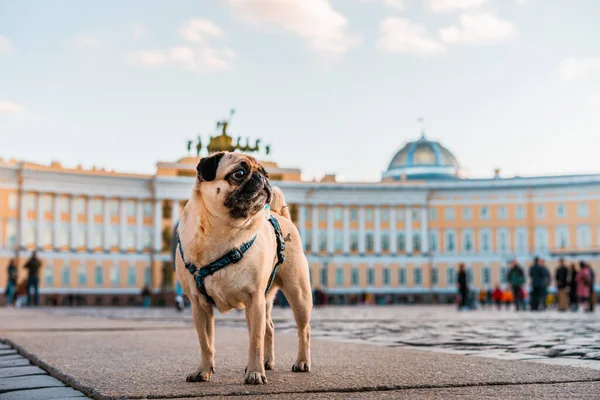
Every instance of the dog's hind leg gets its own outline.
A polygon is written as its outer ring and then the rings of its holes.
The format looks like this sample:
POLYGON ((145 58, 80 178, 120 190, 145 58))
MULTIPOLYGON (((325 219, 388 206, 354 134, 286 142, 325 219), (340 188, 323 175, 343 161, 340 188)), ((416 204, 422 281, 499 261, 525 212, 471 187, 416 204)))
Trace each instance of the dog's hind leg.
POLYGON ((198 369, 188 375, 186 381, 191 382, 210 381, 212 375, 215 371, 214 358, 215 351, 214 344, 214 313, 211 305, 202 299, 197 298, 192 298, 192 313, 195 326, 198 336, 201 351, 200 354, 201 361, 198 369))
POLYGON ((274 325, 271 316, 271 312, 273 307, 273 303, 275 296, 277 292, 277 289, 271 289, 270 293, 267 294, 266 303, 266 328, 265 335, 264 350, 265 370, 274 370, 275 361, 274 352, 275 352, 274 345, 274 325))
POLYGON ((292 372, 309 372, 311 367, 310 344, 310 319, 312 308, 312 294, 309 281, 308 264, 306 260, 302 260, 305 265, 300 269, 295 277, 295 281, 282 286, 282 290, 292 309, 297 324, 299 343, 297 359, 292 368, 292 372))

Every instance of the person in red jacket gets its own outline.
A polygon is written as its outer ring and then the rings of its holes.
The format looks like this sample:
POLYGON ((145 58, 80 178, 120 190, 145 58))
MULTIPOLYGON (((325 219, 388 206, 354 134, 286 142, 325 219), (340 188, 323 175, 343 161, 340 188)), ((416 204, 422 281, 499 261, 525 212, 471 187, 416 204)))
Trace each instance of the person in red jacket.
POLYGON ((503 297, 503 292, 499 285, 496 285, 496 286, 492 294, 492 297, 497 306, 498 310, 502 309, 501 308, 503 297))

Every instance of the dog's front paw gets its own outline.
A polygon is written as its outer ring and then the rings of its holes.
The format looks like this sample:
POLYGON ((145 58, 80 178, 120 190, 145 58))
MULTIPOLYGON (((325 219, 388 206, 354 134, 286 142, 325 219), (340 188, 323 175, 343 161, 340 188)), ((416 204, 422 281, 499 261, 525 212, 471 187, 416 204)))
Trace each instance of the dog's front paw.
POLYGON ((264 373, 256 372, 246 372, 244 380, 245 384, 251 384, 256 385, 269 383, 267 381, 266 375, 264 373))
POLYGON ((302 361, 298 361, 293 365, 292 370, 292 372, 310 372, 310 362, 302 361))
POLYGON ((214 373, 214 368, 211 368, 207 370, 197 370, 189 374, 186 379, 186 382, 209 382, 213 373, 214 373))

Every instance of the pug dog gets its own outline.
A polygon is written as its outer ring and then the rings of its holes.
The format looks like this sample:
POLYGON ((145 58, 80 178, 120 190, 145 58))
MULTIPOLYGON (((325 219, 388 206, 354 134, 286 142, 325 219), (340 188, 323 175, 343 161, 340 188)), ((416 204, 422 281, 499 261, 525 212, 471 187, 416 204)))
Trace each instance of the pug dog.
POLYGON ((222 268, 204 279, 205 292, 213 299, 215 308, 223 314, 235 309, 245 309, 249 333, 249 353, 244 380, 246 384, 267 384, 265 370, 272 370, 275 366, 274 343, 274 325, 270 315, 277 290, 282 291, 291 306, 297 325, 299 342, 296 361, 291 370, 295 372, 309 372, 311 367, 309 322, 312 308, 312 295, 309 278, 309 269, 299 233, 292 220, 282 192, 277 188, 270 185, 267 172, 255 158, 246 154, 230 152, 217 152, 201 159, 197 167, 197 177, 188 202, 182 212, 177 230, 180 248, 176 253, 176 273, 183 290, 190 300, 194 321, 200 344, 200 366, 186 377, 188 382, 209 381, 215 372, 214 321, 213 306, 199 289, 194 276, 186 267, 186 263, 201 268, 255 238, 241 259, 222 268), (274 267, 278 260, 277 253, 278 243, 273 225, 268 221, 271 214, 279 223, 285 243, 284 260, 278 268, 270 289, 266 292, 274 267))

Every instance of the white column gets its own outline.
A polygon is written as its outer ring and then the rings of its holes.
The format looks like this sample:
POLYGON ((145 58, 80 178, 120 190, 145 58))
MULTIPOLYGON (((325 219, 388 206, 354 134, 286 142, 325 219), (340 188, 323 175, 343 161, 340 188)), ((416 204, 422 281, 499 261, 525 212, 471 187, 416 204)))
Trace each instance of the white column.
POLYGON ((426 254, 429 250, 429 246, 428 221, 428 208, 424 206, 421 210, 421 252, 426 254))
POLYGON ((395 206, 391 206, 389 214, 390 214, 390 253, 392 254, 396 254, 397 252, 397 244, 396 217, 396 210, 397 210, 395 206))
POLYGON ((377 205, 374 210, 374 250, 376 254, 380 254, 381 252, 381 208, 377 205))
POLYGON ((61 220, 61 215, 59 207, 59 203, 60 197, 57 195, 55 195, 53 200, 53 242, 52 244, 55 249, 59 248, 59 228, 61 220))
POLYGON ((42 210, 42 194, 38 192, 37 197, 37 206, 36 235, 36 243, 35 243, 37 248, 43 248, 42 240, 44 213, 42 210))
MULTIPOLYGON (((305 233, 306 226, 305 215, 306 209, 304 205, 300 204, 298 206, 298 228, 302 244, 303 243, 304 243, 306 239, 306 231, 305 233)), ((302 248, 305 249, 305 247, 302 248)))
POLYGON ((111 233, 110 226, 110 218, 111 220, 109 203, 110 203, 109 198, 105 197, 103 200, 103 247, 105 251, 110 250, 110 231, 111 233))
POLYGON ((87 249, 93 249, 94 247, 94 200, 92 197, 88 197, 87 200, 87 249))
POLYGON ((154 205, 154 216, 153 220, 154 226, 154 238, 153 242, 155 251, 160 251, 162 248, 162 200, 155 200, 154 205))
POLYGON ((348 206, 344 206, 343 211, 343 250, 344 254, 346 254, 350 253, 350 210, 348 206))
POLYGON ((77 224, 78 214, 76 208, 76 196, 72 195, 69 200, 70 208, 70 224, 69 245, 72 250, 77 248, 76 240, 77 224))
POLYGON ((136 249, 138 252, 142 251, 144 247, 143 242, 143 213, 144 203, 141 199, 137 201, 136 214, 136 249))
POLYGON ((327 252, 330 254, 334 253, 334 211, 333 206, 329 205, 327 207, 327 252))
POLYGON ((21 193, 20 203, 20 217, 19 215, 21 227, 20 238, 20 246, 24 248, 26 245, 26 237, 27 227, 29 223, 27 216, 27 208, 26 199, 27 195, 25 193, 21 193))
POLYGON ((407 206, 405 209, 405 235, 406 253, 409 254, 413 252, 412 223, 412 207, 407 206))
POLYGON ((361 205, 358 210, 359 229, 358 242, 358 249, 360 254, 364 254, 366 250, 366 244, 365 221, 365 210, 364 206, 361 205))
POLYGON ((120 201, 120 249, 124 251, 127 250, 127 239, 126 241, 127 235, 127 202, 125 198, 121 198, 120 201))
POLYGON ((178 221, 180 217, 181 210, 180 206, 180 202, 178 199, 174 199, 173 201, 172 214, 172 224, 173 228, 174 228, 178 221))
POLYGON ((318 213, 319 211, 317 206, 315 205, 314 205, 311 207, 312 211, 312 235, 311 239, 312 241, 311 245, 312 253, 317 253, 319 250, 318 246, 319 244, 318 240, 319 238, 319 226, 318 213))

